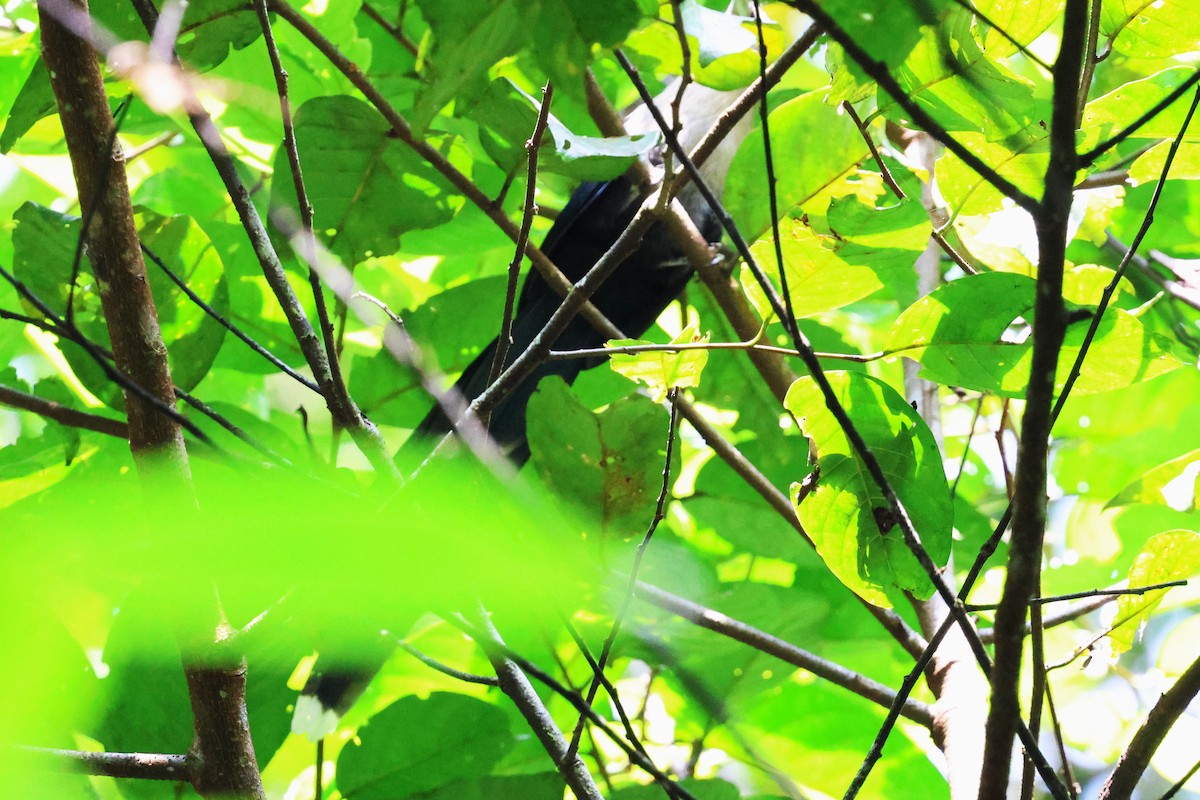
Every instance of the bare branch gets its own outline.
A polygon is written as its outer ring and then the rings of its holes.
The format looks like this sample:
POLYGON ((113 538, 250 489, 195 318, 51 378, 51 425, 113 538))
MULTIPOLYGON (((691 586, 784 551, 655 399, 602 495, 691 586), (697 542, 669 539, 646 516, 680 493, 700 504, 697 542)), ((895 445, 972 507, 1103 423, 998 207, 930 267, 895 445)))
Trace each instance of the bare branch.
POLYGON ((9 406, 31 412, 64 425, 105 434, 124 439, 128 439, 128 428, 125 422, 73 409, 58 403, 2 385, 0 385, 0 403, 9 406))

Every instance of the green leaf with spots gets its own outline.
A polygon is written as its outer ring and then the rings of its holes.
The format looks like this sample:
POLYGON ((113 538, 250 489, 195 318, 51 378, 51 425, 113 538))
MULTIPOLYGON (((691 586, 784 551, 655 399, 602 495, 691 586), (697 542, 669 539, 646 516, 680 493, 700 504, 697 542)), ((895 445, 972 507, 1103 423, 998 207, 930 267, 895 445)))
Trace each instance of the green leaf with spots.
POLYGON ((644 533, 653 516, 661 484, 668 423, 667 413, 645 397, 634 395, 617 401, 598 414, 583 406, 561 379, 551 377, 543 380, 530 401, 527 412, 529 441, 533 465, 556 496, 569 500, 598 521, 609 534, 623 538, 644 533))
MULTIPOLYGON (((872 604, 889 607, 888 593, 902 589, 923 598, 931 595, 934 587, 905 542, 898 523, 883 494, 828 407, 814 379, 805 376, 792 385, 785 399, 785 407, 794 415, 816 449, 820 474, 813 492, 796 503, 798 515, 830 570, 847 586, 872 604)), ((939 567, 949 555, 952 509, 939 449, 926 424, 907 402, 884 382, 860 373, 827 372, 833 393, 876 458, 909 515, 928 554, 939 567)), ((793 501, 800 485, 793 484, 793 501)))

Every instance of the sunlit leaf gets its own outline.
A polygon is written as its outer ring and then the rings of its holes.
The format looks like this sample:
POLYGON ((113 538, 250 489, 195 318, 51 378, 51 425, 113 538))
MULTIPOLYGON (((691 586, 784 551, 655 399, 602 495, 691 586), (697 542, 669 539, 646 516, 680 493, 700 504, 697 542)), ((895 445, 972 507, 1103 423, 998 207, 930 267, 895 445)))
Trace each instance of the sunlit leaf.
POLYGON ((1151 469, 1125 488, 1109 502, 1110 507, 1135 503, 1146 503, 1163 504, 1180 511, 1200 510, 1200 497, 1197 493, 1197 479, 1200 475, 1200 450, 1194 450, 1151 469))
MULTIPOLYGON (((1015 273, 986 273, 965 278, 940 287, 911 306, 894 323, 884 349, 920 361, 923 377, 942 383, 1012 396, 1022 395, 1028 380, 1032 347, 1027 326, 1033 314, 1035 280, 1015 273)), ((1127 311, 1109 309, 1100 323, 1073 391, 1084 393, 1107 391, 1161 375, 1181 366, 1160 340, 1127 311)), ((1086 336, 1087 324, 1085 320, 1069 327, 1059 359, 1056 384, 1063 387, 1086 336)))
POLYGON ((1102 7, 1101 20, 1101 31, 1115 51, 1134 58, 1159 58, 1193 48, 1200 35, 1200 25, 1194 13, 1194 7, 1186 0, 1106 0, 1102 7))
MULTIPOLYGON (((614 371, 630 379, 648 386, 656 402, 662 402, 670 388, 686 388, 698 386, 709 354, 705 349, 691 349, 673 352, 666 350, 636 353, 616 353, 611 356, 611 364, 614 371)), ((710 334, 700 335, 697 326, 691 324, 669 342, 672 344, 707 344, 710 334)), ((641 340, 610 340, 605 346, 613 348, 652 344, 641 340)))
MULTIPOLYGON (((1129 572, 1128 583, 1131 589, 1194 577, 1200 570, 1200 534, 1189 530, 1175 530, 1159 534, 1150 539, 1135 560, 1129 572)), ((1115 654, 1130 650, 1141 627, 1161 601, 1166 588, 1141 594, 1123 595, 1117 601, 1117 620, 1119 624, 1109 635, 1115 654)))
POLYGON ((1019 50, 1013 41, 1022 45, 1028 45, 1051 25, 1061 12, 1061 5, 1051 0, 985 0, 974 3, 974 7, 995 25, 987 30, 984 39, 985 50, 994 57, 1008 56, 1019 50))
MULTIPOLYGON (((909 550, 887 501, 831 412, 813 379, 801 378, 789 390, 784 406, 795 416, 817 450, 819 474, 814 492, 797 501, 797 513, 827 565, 848 587, 873 604, 889 607, 888 592, 902 589, 926 598, 934 591, 927 575, 909 550)), ((939 450, 927 426, 916 412, 886 384, 859 373, 827 373, 836 397, 846 410, 908 512, 926 550, 937 565, 943 563, 949 552, 952 510, 939 450)), ((793 484, 793 500, 800 484, 793 484)))
POLYGON ((49 75, 43 61, 38 60, 34 64, 14 102, 0 136, 0 153, 8 153, 21 136, 39 120, 56 112, 54 96, 51 90, 49 75))
MULTIPOLYGON (((822 92, 816 91, 791 100, 771 112, 771 141, 774 152, 791 154, 787 159, 776 159, 775 166, 779 188, 778 203, 782 214, 799 207, 849 173, 869 154, 854 123, 848 116, 825 104, 822 92)), ((766 180, 761 132, 752 132, 740 149, 731 166, 724 197, 725 206, 739 222, 743 235, 754 236, 768 229, 770 221, 768 195, 761 190, 766 180)))

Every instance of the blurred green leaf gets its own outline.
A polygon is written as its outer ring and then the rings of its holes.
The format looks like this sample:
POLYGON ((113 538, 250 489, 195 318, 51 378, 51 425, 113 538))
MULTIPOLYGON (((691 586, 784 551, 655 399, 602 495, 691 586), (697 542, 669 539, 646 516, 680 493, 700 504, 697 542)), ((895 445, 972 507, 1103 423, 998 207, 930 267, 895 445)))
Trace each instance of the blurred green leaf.
POLYGON ((34 64, 12 106, 3 129, 0 133, 0 153, 7 154, 23 134, 27 132, 37 121, 57 112, 48 72, 43 61, 38 60, 34 64))

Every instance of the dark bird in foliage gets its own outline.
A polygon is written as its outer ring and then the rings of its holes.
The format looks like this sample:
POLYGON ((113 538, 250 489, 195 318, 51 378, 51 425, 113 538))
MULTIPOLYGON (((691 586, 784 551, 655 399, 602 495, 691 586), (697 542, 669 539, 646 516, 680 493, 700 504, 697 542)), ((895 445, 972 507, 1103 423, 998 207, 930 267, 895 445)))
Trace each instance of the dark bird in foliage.
MULTIPOLYGON (((655 185, 643 186, 628 174, 610 182, 581 184, 549 230, 541 249, 573 283, 579 281, 615 243, 651 191, 663 178, 665 142, 643 158, 655 185)), ((638 249, 624 261, 591 298, 594 305, 628 337, 641 336, 683 289, 694 271, 682 252, 671 240, 661 221, 650 228, 638 249)), ((377 669, 332 669, 319 663, 297 703, 292 729, 316 740, 334 731, 340 716, 361 693, 377 669)), ((540 379, 555 374, 571 384, 582 370, 597 366, 603 358, 548 361, 542 364, 493 409, 488 430, 510 460, 519 466, 529 458, 525 409, 540 379)), ((510 366, 543 328, 563 300, 536 270, 530 270, 520 291, 504 368, 510 366)), ((680 109, 679 144, 691 152, 740 92, 722 92, 692 83, 685 86, 680 109)), ((751 124, 744 118, 699 168, 707 186, 719 197, 732 159, 751 124)), ((694 184, 687 185, 677 198, 708 242, 720 242, 721 224, 694 184)), ((463 372, 455 387, 467 403, 484 393, 497 347, 494 339, 463 372)), ((552 346, 556 350, 595 349, 607 340, 581 316, 576 316, 552 346)), ((413 441, 430 440, 453 429, 443 409, 435 407, 415 431, 413 441)), ((628 133, 652 133, 659 130, 649 110, 639 105, 624 121, 628 133)), ((672 120, 671 104, 681 85, 676 82, 653 101, 666 120, 672 120)))
MULTIPOLYGON (((608 182, 585 182, 574 192, 540 247, 571 282, 578 282, 616 242, 653 187, 641 186, 629 174, 608 182)), ((647 233, 640 246, 590 298, 597 309, 629 337, 642 336, 683 289, 694 271, 679 248, 671 241, 664 223, 656 223, 647 233)), ((571 384, 581 371, 602 364, 602 357, 545 361, 493 409, 488 432, 514 464, 519 466, 529 458, 525 409, 540 379, 555 374, 571 384)), ((563 300, 536 270, 529 270, 519 296, 504 365, 506 369, 528 348, 563 300)), ((691 151, 738 95, 689 83, 683 92, 679 141, 684 151, 691 151)), ((706 184, 719 198, 731 160, 750 125, 744 119, 699 168, 706 184)), ((495 339, 464 370, 455 387, 467 403, 484 393, 498 346, 495 339)), ((721 238, 721 224, 694 184, 683 188, 678 198, 705 239, 716 244, 721 238)), ((600 348, 607 339, 580 316, 575 317, 551 347, 561 351, 600 348)), ((452 429, 443 409, 436 406, 417 428, 414 437, 439 437, 452 429)), ((651 133, 659 130, 648 109, 639 105, 624 120, 628 133, 651 133)), ((652 150, 645 160, 655 183, 662 179, 664 143, 652 150)), ((678 90, 678 82, 654 100, 664 119, 672 120, 671 102, 678 90)))

